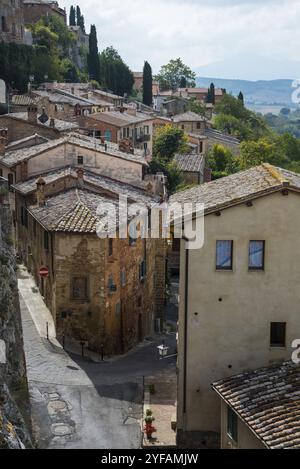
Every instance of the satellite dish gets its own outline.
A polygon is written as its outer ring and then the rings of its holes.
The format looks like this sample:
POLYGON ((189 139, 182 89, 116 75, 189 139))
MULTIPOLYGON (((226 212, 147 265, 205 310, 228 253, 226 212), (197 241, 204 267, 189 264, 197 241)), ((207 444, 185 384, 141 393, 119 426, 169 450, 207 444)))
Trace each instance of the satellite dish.
POLYGON ((4 81, 5 80, 0 79, 0 103, 2 104, 6 104, 6 85, 4 81))

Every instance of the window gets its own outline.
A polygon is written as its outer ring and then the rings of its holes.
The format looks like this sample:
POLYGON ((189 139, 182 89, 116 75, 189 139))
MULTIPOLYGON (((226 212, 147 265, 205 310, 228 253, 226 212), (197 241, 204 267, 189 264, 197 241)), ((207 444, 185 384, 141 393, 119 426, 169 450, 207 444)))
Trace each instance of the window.
POLYGON ((204 152, 203 151, 203 142, 200 142, 199 149, 200 153, 204 152))
POLYGON ((83 156, 79 155, 77 158, 77 162, 79 165, 83 165, 83 156))
POLYGON ((3 16, 1 18, 1 30, 4 32, 8 32, 7 28, 6 19, 6 18, 7 17, 3 16))
POLYGON ((197 129, 201 129, 201 123, 199 122, 197 122, 197 129))
POLYGON ((112 133, 110 129, 106 129, 105 132, 105 140, 109 142, 111 141, 112 137, 112 133))
POLYGON ((88 278, 86 277, 73 277, 72 280, 72 299, 76 300, 80 300, 84 301, 88 300, 88 278))
POLYGON ((272 322, 270 326, 270 346, 273 347, 285 347, 286 339, 286 323, 284 322, 272 322))
POLYGON ((237 442, 237 425, 238 421, 237 420, 237 416, 235 412, 229 407, 227 407, 227 432, 230 437, 236 442, 237 442))
POLYGON ((0 167, 0 177, 3 177, 3 171, 0 167))
POLYGON ((141 262, 139 266, 139 279, 141 282, 145 279, 146 273, 146 264, 145 260, 141 262))
POLYGON ((264 257, 265 245, 265 241, 250 241, 249 244, 249 270, 264 270, 264 257))
POLYGON ((122 269, 120 276, 121 278, 121 285, 123 288, 126 284, 126 273, 125 269, 122 269))
POLYGON ((21 209, 21 224, 27 228, 28 226, 28 213, 26 207, 22 206, 21 209))
POLYGON ((49 239, 48 232, 46 231, 44 231, 44 249, 47 250, 49 249, 49 239))
POLYGON ((129 246, 136 246, 136 239, 131 237, 130 235, 129 237, 129 246))
POLYGON ((108 251, 108 255, 111 256, 113 255, 113 239, 111 238, 109 238, 109 244, 108 251))
POLYGON ((185 128, 185 126, 183 125, 181 127, 183 131, 185 128))
POLYGON ((9 173, 8 176, 8 184, 9 188, 13 183, 14 181, 14 177, 12 173, 9 173))
POLYGON ((233 245, 233 241, 229 240, 218 240, 216 246, 216 269, 221 270, 232 270, 232 263, 233 245))

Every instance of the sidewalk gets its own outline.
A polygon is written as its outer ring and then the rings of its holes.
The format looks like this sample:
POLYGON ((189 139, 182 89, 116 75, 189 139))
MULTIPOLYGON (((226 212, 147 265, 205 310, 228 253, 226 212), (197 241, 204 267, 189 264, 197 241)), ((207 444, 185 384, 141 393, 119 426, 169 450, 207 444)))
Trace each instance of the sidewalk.
POLYGON ((172 447, 176 447, 176 433, 172 428, 172 422, 174 422, 176 418, 177 384, 177 378, 175 370, 145 378, 144 389, 144 417, 148 408, 153 412, 154 421, 153 425, 156 429, 152 439, 148 440, 145 434, 143 440, 143 447, 164 447, 162 446, 172 447), (154 389, 154 393, 149 392, 154 389))
POLYGON ((37 286, 31 274, 29 273, 24 265, 19 265, 18 284, 19 293, 25 302, 30 312, 32 319, 41 338, 47 338, 47 325, 48 327, 48 337, 51 343, 57 347, 62 348, 60 343, 57 341, 54 321, 51 313, 45 304, 37 286))

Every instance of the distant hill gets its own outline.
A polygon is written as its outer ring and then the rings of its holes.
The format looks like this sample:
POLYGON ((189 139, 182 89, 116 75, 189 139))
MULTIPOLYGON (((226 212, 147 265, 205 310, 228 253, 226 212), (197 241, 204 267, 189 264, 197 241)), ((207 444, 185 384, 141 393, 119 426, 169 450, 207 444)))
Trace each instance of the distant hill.
POLYGON ((286 106, 290 107, 294 106, 291 100, 292 90, 293 92, 292 84, 292 80, 287 79, 250 81, 244 80, 225 79, 209 77, 197 77, 197 86, 204 87, 209 87, 210 83, 214 83, 216 87, 225 88, 227 92, 237 96, 240 91, 243 92, 246 104, 250 105, 250 107, 269 106, 277 106, 281 107, 286 106))

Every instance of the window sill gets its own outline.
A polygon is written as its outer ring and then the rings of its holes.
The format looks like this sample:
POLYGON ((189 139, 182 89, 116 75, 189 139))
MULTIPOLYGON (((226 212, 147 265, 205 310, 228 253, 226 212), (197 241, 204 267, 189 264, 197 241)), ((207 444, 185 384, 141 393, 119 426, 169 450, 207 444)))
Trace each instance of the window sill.
POLYGON ((273 350, 287 350, 287 347, 286 346, 278 345, 279 346, 275 345, 270 345, 269 347, 270 351, 273 350))
POLYGON ((218 272, 229 272, 233 273, 233 269, 231 268, 226 269, 228 268, 216 268, 215 271, 218 272))

